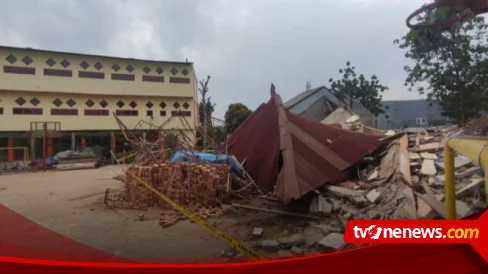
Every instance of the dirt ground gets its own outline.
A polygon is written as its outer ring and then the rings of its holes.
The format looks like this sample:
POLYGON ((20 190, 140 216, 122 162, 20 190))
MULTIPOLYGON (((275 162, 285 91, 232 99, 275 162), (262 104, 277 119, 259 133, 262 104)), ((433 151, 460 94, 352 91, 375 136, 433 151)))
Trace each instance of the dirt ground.
POLYGON ((0 203, 43 226, 70 238, 93 247, 123 257, 132 258, 216 258, 224 250, 229 250, 227 245, 197 225, 184 220, 167 228, 162 228, 159 224, 160 209, 153 209, 146 211, 115 209, 107 209, 103 203, 106 188, 119 189, 123 188, 123 183, 111 178, 122 173, 120 168, 116 166, 107 166, 97 169, 69 171, 53 171, 0 175, 0 203), (141 221, 136 217, 144 213, 145 220, 141 221))

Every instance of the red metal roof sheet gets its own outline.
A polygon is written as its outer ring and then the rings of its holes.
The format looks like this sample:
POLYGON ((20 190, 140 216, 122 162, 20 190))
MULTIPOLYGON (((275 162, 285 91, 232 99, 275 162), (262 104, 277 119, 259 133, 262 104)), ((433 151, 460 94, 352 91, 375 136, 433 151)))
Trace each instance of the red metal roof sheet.
POLYGON ((246 160, 245 168, 255 180, 258 185, 275 193, 282 202, 287 203, 293 199, 297 199, 325 183, 335 182, 347 179, 347 169, 380 146, 380 142, 377 136, 370 135, 344 130, 335 126, 325 125, 301 116, 285 111, 280 96, 275 93, 272 84, 271 99, 254 112, 233 134, 228 141, 230 154, 234 155, 241 162, 246 160))

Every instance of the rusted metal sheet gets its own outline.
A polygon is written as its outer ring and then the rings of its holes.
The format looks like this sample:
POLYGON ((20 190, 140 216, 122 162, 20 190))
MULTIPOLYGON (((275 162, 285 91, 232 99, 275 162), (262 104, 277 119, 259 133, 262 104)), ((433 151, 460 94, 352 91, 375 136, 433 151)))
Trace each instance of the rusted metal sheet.
POLYGON ((305 194, 326 183, 335 182, 347 179, 350 167, 382 145, 377 136, 370 135, 344 130, 336 126, 324 125, 315 121, 290 113, 284 109, 280 96, 276 94, 272 85, 271 98, 266 104, 262 106, 238 128, 228 140, 230 154, 234 155, 240 162, 246 159, 245 168, 260 186, 274 192, 279 199, 285 204, 294 199, 298 199, 305 194))

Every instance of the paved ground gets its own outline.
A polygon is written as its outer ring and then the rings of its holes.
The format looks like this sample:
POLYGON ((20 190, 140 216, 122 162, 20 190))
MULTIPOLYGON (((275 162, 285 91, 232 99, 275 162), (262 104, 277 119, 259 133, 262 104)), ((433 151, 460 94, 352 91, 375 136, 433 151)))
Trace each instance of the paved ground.
POLYGON ((151 220, 137 221, 137 216, 140 212, 133 210, 110 210, 105 208, 102 201, 106 188, 121 189, 123 183, 111 178, 122 173, 120 168, 115 166, 108 166, 97 169, 72 171, 53 171, 4 175, 0 175, 0 203, 47 228, 88 245, 119 256, 130 258, 215 258, 223 250, 228 250, 227 245, 197 225, 184 221, 167 228, 160 227, 158 221, 158 210, 141 213, 151 220))

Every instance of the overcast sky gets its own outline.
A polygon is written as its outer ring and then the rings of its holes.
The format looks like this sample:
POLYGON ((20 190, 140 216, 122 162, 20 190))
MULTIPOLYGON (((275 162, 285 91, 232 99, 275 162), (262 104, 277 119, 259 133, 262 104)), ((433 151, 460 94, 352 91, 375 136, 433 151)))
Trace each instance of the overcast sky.
POLYGON ((20 0, 0 0, 0 44, 4 45, 137 58, 178 61, 188 60, 194 62, 198 78, 211 74, 210 96, 217 105, 215 116, 222 118, 229 103, 241 102, 253 109, 269 99, 269 86, 272 81, 285 101, 305 89, 306 82, 310 81, 313 87, 329 84, 328 78, 338 78, 338 71, 349 59, 356 67, 356 71, 369 76, 376 73, 382 83, 391 89, 383 95, 386 100, 420 98, 416 93, 407 91, 403 85, 406 75, 402 68, 408 63, 403 53, 392 41, 408 32, 405 22, 406 17, 425 2, 421 0, 197 0, 49 0, 40 1, 20 0))

